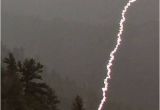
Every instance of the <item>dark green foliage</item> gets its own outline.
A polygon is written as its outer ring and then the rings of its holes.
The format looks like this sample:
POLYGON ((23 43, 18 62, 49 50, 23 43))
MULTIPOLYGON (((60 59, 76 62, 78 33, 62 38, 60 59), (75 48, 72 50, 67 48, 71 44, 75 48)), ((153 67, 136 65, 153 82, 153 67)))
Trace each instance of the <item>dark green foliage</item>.
POLYGON ((5 58, 4 61, 5 66, 2 65, 2 110, 57 110, 57 105, 59 102, 55 93, 48 85, 44 83, 42 79, 43 65, 41 65, 38 61, 38 63, 33 59, 26 59, 22 62, 23 61, 19 61, 17 62, 12 54, 10 53, 8 58, 5 58))
POLYGON ((80 96, 76 96, 75 101, 73 103, 72 110, 85 110, 83 107, 83 102, 81 97, 80 96))

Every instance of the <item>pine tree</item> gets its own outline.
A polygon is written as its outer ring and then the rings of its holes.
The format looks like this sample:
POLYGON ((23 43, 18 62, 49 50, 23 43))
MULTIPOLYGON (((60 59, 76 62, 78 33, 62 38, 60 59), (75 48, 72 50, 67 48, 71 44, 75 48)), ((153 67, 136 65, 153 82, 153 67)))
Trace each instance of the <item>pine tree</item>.
POLYGON ((22 86, 20 82, 19 77, 17 73, 17 70, 16 61, 13 55, 10 53, 8 58, 5 58, 4 61, 6 67, 7 68, 3 67, 2 72, 2 109, 7 110, 21 110, 22 108, 22 93, 21 95, 22 90, 22 86))
POLYGON ((49 110, 58 110, 57 106, 58 102, 59 104, 60 102, 55 94, 55 90, 54 92, 50 87, 48 87, 47 100, 48 101, 46 101, 49 108, 49 110))
POLYGON ((33 59, 25 59, 23 63, 19 62, 18 63, 18 67, 19 71, 22 75, 21 77, 21 81, 23 84, 24 95, 30 108, 34 108, 36 110, 57 110, 57 105, 59 102, 59 101, 53 90, 46 84, 43 81, 42 83, 42 78, 43 68, 44 66, 38 62, 37 62, 33 59))
POLYGON ((73 103, 72 110, 85 110, 83 107, 83 101, 81 97, 77 95, 73 103))
POLYGON ((47 84, 43 82, 42 76, 43 70, 43 65, 31 58, 32 59, 26 59, 23 61, 19 61, 17 62, 14 57, 10 52, 9 57, 5 58, 4 61, 5 67, 4 65, 1 67, 2 69, 2 110, 57 110, 57 103, 58 105, 59 101, 55 93, 47 84))

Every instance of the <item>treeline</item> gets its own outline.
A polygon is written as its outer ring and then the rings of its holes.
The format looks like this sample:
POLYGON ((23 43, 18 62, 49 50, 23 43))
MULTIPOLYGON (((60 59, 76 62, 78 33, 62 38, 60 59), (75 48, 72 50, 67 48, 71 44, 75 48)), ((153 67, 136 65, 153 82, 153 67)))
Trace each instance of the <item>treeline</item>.
MULTIPOLYGON (((17 61, 11 52, 8 56, 2 59, 1 72, 1 99, 1 104, 2 110, 57 110, 59 109, 58 104, 61 103, 61 102, 56 94, 56 93, 50 86, 45 83, 42 76, 44 73, 44 66, 39 62, 32 58, 27 58, 22 61, 17 61)), ((69 109, 74 110, 84 110, 83 102, 81 97, 77 95, 73 101, 72 107, 69 109)))
MULTIPOLYGON (((1 66, 1 109, 4 110, 91 110, 90 107, 95 106, 92 110, 96 110, 98 106, 97 102, 96 104, 97 99, 95 99, 96 94, 93 94, 95 90, 87 88, 89 89, 82 88, 78 89, 73 80, 73 82, 68 80, 69 79, 64 79, 59 76, 58 77, 55 71, 52 75, 47 75, 44 65, 41 64, 38 60, 31 58, 24 58, 26 57, 21 58, 21 55, 17 54, 16 55, 14 51, 13 54, 11 53, 3 55, 2 59, 0 60, 2 61, 1 66), (93 100, 85 100, 89 97, 89 98, 93 100), (88 89, 90 90, 89 92, 88 89)), ((135 109, 128 106, 128 105, 110 100, 107 104, 105 104, 104 108, 111 110, 143 110, 141 109, 135 109)))

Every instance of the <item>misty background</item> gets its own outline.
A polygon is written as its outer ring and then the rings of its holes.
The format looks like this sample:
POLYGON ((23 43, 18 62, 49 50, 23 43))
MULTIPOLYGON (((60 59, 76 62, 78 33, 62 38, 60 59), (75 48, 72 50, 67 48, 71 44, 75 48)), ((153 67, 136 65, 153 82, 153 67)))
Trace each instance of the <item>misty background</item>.
MULTIPOLYGON (((19 59, 19 56, 26 57, 35 57, 45 64, 47 74, 44 75, 46 82, 54 88, 61 100, 61 108, 67 110, 71 104, 70 102, 76 94, 81 94, 84 100, 85 106, 88 110, 96 110, 102 97, 102 93, 101 89, 103 86, 103 80, 106 75, 105 63, 109 58, 109 54, 115 45, 116 37, 118 30, 118 25, 123 7, 127 2, 127 0, 2 0, 2 58, 9 51, 13 51, 19 59)), ((145 110, 158 110, 158 93, 159 95, 158 86, 158 7, 158 0, 137 0, 129 9, 127 15, 127 21, 125 24, 125 29, 122 37, 123 41, 116 55, 116 59, 112 68, 112 80, 110 81, 108 98, 114 102, 126 105, 138 110, 140 109, 145 110)))

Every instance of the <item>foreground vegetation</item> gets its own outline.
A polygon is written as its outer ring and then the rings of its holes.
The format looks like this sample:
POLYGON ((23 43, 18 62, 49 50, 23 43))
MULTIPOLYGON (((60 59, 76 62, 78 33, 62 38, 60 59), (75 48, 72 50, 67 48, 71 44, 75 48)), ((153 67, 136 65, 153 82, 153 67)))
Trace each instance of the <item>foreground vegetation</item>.
MULTIPOLYGON (((2 77, 2 105, 2 110, 58 110, 58 105, 60 101, 56 95, 55 91, 46 84, 43 80, 42 75, 44 72, 44 66, 39 62, 32 58, 27 58, 22 61, 16 61, 15 57, 10 52, 9 56, 1 60, 3 61, 1 69, 2 77)), ((83 106, 83 102, 80 96, 77 96, 74 101, 71 109, 74 110, 84 110, 83 106)))

